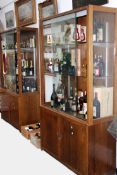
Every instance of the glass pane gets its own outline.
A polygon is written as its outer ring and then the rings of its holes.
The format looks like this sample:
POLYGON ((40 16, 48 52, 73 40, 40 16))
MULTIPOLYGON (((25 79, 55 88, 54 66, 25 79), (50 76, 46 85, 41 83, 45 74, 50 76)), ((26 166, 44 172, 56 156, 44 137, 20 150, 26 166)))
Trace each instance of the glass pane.
POLYGON ((22 92, 33 92, 37 90, 37 82, 36 65, 36 44, 35 39, 36 41, 36 36, 34 32, 26 31, 22 31, 21 34, 20 49, 21 47, 21 59, 22 75, 22 92))
POLYGON ((93 71, 94 77, 93 81, 94 87, 94 91, 93 114, 94 118, 98 118, 102 117, 111 116, 113 115, 113 94, 114 78, 113 73, 114 75, 114 50, 115 26, 115 17, 113 13, 95 12, 94 13, 93 33, 93 59, 94 73, 93 71))
POLYGON ((86 42, 86 11, 83 11, 82 13, 66 15, 67 16, 60 17, 53 19, 44 22, 44 65, 45 87, 45 100, 46 104, 52 107, 62 111, 78 117, 86 120, 87 106, 84 113, 83 101, 86 96, 86 78, 87 74, 86 47, 87 49, 86 42))
POLYGON ((3 52, 2 62, 3 72, 4 88, 6 88, 14 92, 16 92, 16 70, 15 68, 17 60, 17 56, 16 43, 16 35, 15 31, 13 31, 6 33, 2 34, 2 54, 3 52))

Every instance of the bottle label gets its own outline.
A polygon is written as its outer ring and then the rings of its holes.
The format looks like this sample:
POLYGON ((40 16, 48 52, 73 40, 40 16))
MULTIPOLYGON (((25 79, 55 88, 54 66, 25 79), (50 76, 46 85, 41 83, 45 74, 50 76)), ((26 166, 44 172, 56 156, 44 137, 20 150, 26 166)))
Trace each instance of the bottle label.
POLYGON ((30 75, 33 75, 33 73, 31 69, 30 71, 30 75))
POLYGON ((75 112, 77 111, 76 104, 72 104, 72 111, 75 112))
POLYGON ((18 75, 18 68, 16 68, 16 75, 18 75))
POLYGON ((86 114, 87 110, 87 103, 83 103, 83 113, 86 114))
POLYGON ((61 95, 63 94, 57 94, 58 100, 58 102, 60 102, 63 96, 61 95))
POLYGON ((52 99, 51 101, 51 107, 55 106, 54 105, 54 101, 52 99))
POLYGON ((54 71, 57 72, 59 71, 58 66, 58 64, 56 62, 54 65, 54 71))
POLYGON ((23 76, 26 76, 26 72, 24 70, 22 73, 23 76))
POLYGON ((97 39, 98 43, 99 41, 103 41, 103 29, 102 28, 98 28, 97 35, 97 39))
POLYGON ((29 91, 29 86, 27 86, 27 91, 29 91))
POLYGON ((93 37, 93 42, 96 42, 96 34, 94 32, 93 37))
POLYGON ((93 116, 96 117, 96 106, 93 106, 93 116))
POLYGON ((96 68, 94 74, 95 72, 95 76, 99 76, 100 74, 99 68, 96 68))

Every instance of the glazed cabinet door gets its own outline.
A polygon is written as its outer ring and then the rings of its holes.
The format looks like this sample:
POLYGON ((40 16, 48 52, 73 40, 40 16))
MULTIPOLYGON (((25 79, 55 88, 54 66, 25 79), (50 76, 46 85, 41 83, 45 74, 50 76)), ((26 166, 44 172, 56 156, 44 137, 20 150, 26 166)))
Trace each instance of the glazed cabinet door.
POLYGON ((86 148, 87 142, 86 127, 82 125, 78 125, 71 121, 66 120, 68 119, 62 118, 61 121, 60 129, 61 135, 61 149, 60 153, 61 161, 68 165, 71 168, 76 172, 79 174, 82 173, 80 174, 86 175, 87 173, 86 154, 87 156, 87 146, 86 148))
POLYGON ((48 110, 41 108, 41 127, 42 143, 42 148, 51 154, 56 157, 58 156, 58 135, 57 137, 58 133, 58 118, 55 114, 48 110))

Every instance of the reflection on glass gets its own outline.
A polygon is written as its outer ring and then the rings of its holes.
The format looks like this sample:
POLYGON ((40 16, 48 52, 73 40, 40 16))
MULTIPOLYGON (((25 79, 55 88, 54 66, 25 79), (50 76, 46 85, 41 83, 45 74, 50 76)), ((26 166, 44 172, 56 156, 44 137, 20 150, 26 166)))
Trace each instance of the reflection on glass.
POLYGON ((4 87, 14 92, 16 92, 16 68, 15 70, 17 60, 16 41, 16 35, 15 31, 10 31, 12 32, 9 32, 2 34, 2 47, 3 55, 2 59, 3 67, 3 75, 4 83, 4 87))

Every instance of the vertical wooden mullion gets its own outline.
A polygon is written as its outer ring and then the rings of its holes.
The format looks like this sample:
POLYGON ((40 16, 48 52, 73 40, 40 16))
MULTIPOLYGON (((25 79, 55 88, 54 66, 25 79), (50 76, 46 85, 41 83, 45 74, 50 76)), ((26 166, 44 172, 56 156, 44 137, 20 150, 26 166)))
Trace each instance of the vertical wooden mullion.
POLYGON ((88 8, 87 21, 87 107, 88 109, 87 113, 88 117, 87 121, 89 125, 93 124, 93 6, 89 6, 88 8))

